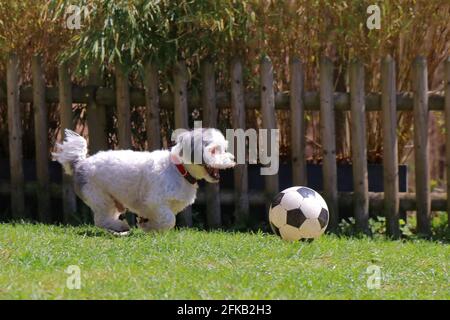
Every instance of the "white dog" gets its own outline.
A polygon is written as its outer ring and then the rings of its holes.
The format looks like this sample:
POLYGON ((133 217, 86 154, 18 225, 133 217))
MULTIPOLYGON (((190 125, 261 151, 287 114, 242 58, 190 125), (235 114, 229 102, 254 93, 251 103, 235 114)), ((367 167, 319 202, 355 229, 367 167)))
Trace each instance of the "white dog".
POLYGON ((66 173, 73 175, 75 193, 93 210, 95 225, 116 233, 127 233, 131 227, 118 217, 128 209, 138 215, 138 226, 145 231, 155 230, 162 231, 174 228, 176 220, 175 215, 194 202, 198 187, 197 180, 204 179, 208 182, 217 183, 220 177, 219 169, 232 168, 235 164, 233 155, 227 152, 228 143, 220 131, 216 129, 195 129, 191 131, 184 131, 176 137, 176 145, 170 150, 160 150, 152 152, 137 152, 129 150, 107 151, 101 151, 92 156, 87 157, 87 143, 85 139, 76 133, 66 129, 64 142, 57 145, 57 152, 52 153, 53 159, 62 164, 66 173))

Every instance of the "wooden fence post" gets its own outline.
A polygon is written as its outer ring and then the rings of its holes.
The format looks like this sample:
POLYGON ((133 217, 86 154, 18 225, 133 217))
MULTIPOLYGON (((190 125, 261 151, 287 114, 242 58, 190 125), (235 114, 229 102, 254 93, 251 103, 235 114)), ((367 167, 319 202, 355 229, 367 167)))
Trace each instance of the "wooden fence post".
POLYGON ((45 99, 45 80, 42 68, 42 59, 40 55, 33 55, 32 60, 33 96, 34 121, 35 133, 36 172, 37 180, 38 215, 41 222, 50 222, 51 220, 49 184, 48 145, 48 130, 47 107, 45 99))
POLYGON ((305 128, 306 126, 304 116, 304 112, 305 108, 304 103, 304 74, 302 62, 298 59, 294 58, 291 64, 290 102, 291 122, 291 141, 292 155, 291 157, 292 161, 293 185, 299 185, 306 186, 307 184, 306 164, 305 153, 305 128))
MULTIPOLYGON (((213 64, 209 61, 205 61, 202 66, 202 98, 203 116, 204 126, 212 128, 217 128, 217 114, 216 99, 215 76, 213 64)), ((219 183, 211 184, 207 182, 205 186, 206 198, 206 212, 207 224, 209 228, 220 228, 222 223, 221 220, 220 191, 219 183)))
POLYGON ((125 67, 120 63, 116 62, 115 68, 116 74, 116 95, 117 115, 118 137, 118 144, 120 149, 131 149, 131 117, 130 94, 129 87, 128 72, 125 71, 125 67))
POLYGON ((413 109, 414 121, 414 145, 415 163, 417 210, 417 226, 418 232, 427 235, 431 235, 430 222, 430 192, 429 169, 429 162, 428 127, 428 96, 427 65, 425 57, 417 57, 414 62, 413 67, 413 81, 414 103, 413 109))
POLYGON ((144 87, 145 91, 146 111, 146 123, 147 141, 148 149, 151 151, 156 150, 161 148, 160 118, 159 93, 159 87, 158 70, 156 66, 152 63, 148 62, 144 68, 144 87))
MULTIPOLYGON (((234 129, 241 129, 245 131, 246 127, 246 120, 244 94, 244 87, 242 65, 241 60, 234 58, 231 63, 231 69, 230 73, 231 77, 231 100, 232 124, 234 129)), ((235 210, 234 214, 235 218, 235 225, 239 227, 243 227, 247 225, 249 221, 249 209, 248 186, 248 167, 247 162, 243 164, 237 164, 234 169, 234 184, 235 210)), ((234 149, 237 150, 236 139, 234 139, 234 149)))
MULTIPOLYGON (((268 150, 264 150, 268 155, 272 148, 271 135, 277 127, 276 123, 275 106, 274 80, 273 75, 273 66, 269 56, 262 57, 260 74, 261 78, 261 107, 263 128, 268 129, 267 140, 267 146, 268 150)), ((271 200, 279 191, 278 173, 265 176, 265 188, 266 196, 271 200)), ((276 157, 279 159, 279 152, 278 148, 274 148, 276 154, 269 155, 271 158, 276 157)), ((276 139, 279 139, 278 135, 276 139)))
POLYGON ((7 67, 7 96, 8 118, 9 146, 11 193, 11 206, 12 218, 15 219, 25 218, 24 178, 23 163, 22 136, 22 128, 20 106, 19 95, 20 97, 19 80, 19 61, 16 54, 10 54, 8 58, 7 67))
MULTIPOLYGON (((72 86, 69 72, 67 64, 64 63, 58 67, 59 98, 60 110, 60 124, 62 132, 62 137, 64 137, 64 129, 73 129, 72 97, 72 86)), ((62 197, 63 199, 63 223, 70 223, 76 213, 77 208, 76 203, 76 198, 73 187, 72 176, 63 173, 62 197)))
POLYGON ((354 187, 354 212, 356 223, 358 230, 365 233, 369 233, 369 207, 368 184, 367 159, 366 134, 366 124, 364 78, 364 66, 358 59, 350 64, 350 84, 351 106, 351 130, 352 152, 353 185, 354 187))
POLYGON ((387 235, 394 238, 400 237, 399 222, 399 192, 398 169, 398 161, 397 124, 397 120, 396 81, 395 61, 389 55, 382 61, 381 80, 381 91, 383 143, 383 172, 384 194, 384 209, 386 217, 386 227, 387 235))
MULTIPOLYGON (((118 145, 119 149, 132 149, 131 132, 131 112, 130 97, 129 84, 128 73, 123 65, 117 61, 115 65, 116 95, 117 116, 118 138, 118 145)), ((134 226, 136 223, 136 217, 133 215, 128 218, 129 225, 134 226)))
POLYGON ((323 179, 324 197, 328 206, 330 214, 329 229, 332 231, 336 230, 339 221, 338 208, 337 176, 336 153, 335 129, 334 108, 334 103, 333 68, 333 64, 330 59, 326 57, 322 57, 320 61, 320 126, 323 150, 323 179))
POLYGON ((89 101, 87 104, 87 121, 89 133, 89 150, 90 154, 94 154, 102 150, 107 150, 108 146, 106 130, 106 106, 96 102, 96 94, 97 88, 103 85, 100 67, 94 64, 90 69, 87 83, 92 89, 89 101))
POLYGON ((444 80, 445 88, 445 117, 446 139, 446 163, 447 185, 447 203, 448 225, 450 229, 450 58, 449 56, 445 62, 445 76, 444 80))
MULTIPOLYGON (((184 61, 180 61, 175 64, 173 77, 174 79, 174 106, 175 128, 178 129, 182 128, 189 129, 188 116, 187 86, 188 81, 187 76, 187 70, 186 65, 184 61)), ((192 208, 188 207, 177 215, 179 225, 182 226, 191 227, 193 223, 192 218, 192 208)))

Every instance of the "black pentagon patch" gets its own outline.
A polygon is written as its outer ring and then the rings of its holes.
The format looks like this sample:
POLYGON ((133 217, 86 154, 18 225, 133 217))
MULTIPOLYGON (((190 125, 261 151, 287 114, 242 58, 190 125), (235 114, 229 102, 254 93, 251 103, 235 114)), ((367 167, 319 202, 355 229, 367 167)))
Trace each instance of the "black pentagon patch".
POLYGON ((271 205, 272 207, 273 208, 281 203, 281 201, 284 195, 284 193, 280 192, 281 193, 277 194, 273 200, 271 205))
POLYGON ((327 225, 329 217, 329 215, 328 211, 324 208, 323 207, 320 213, 318 218, 321 228, 323 228, 327 225))
POLYGON ((278 228, 271 222, 269 220, 270 226, 272 230, 276 235, 281 236, 281 235, 278 228))
POLYGON ((302 187, 301 187, 296 191, 304 198, 309 198, 307 197, 315 198, 315 194, 314 191, 308 188, 302 187))
POLYGON ((297 228, 299 228, 307 218, 305 216, 302 211, 298 208, 297 209, 289 210, 287 212, 287 224, 297 228))

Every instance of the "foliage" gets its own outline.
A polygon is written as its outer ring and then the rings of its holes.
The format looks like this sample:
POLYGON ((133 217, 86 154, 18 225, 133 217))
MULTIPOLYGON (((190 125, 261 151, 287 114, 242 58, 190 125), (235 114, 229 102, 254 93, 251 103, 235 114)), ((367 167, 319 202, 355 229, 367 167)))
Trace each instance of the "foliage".
POLYGON ((233 45, 238 39, 241 44, 247 43, 249 35, 243 26, 248 25, 253 15, 247 15, 247 2, 229 0, 221 1, 217 0, 207 1, 173 1, 169 0, 149 1, 138 0, 134 1, 88 1, 84 0, 74 1, 59 0, 50 2, 49 8, 56 18, 65 17, 69 5, 76 5, 89 8, 89 13, 85 18, 81 31, 72 37, 73 45, 64 52, 63 59, 69 59, 74 58, 80 61, 80 65, 90 65, 95 62, 101 62, 105 66, 111 66, 117 61, 134 70, 141 68, 145 62, 151 61, 163 68, 173 65, 178 59, 186 59, 192 64, 199 64, 201 59, 208 57, 215 58, 227 51, 236 53, 240 50, 233 50, 233 45))
POLYGON ((449 299, 448 282, 448 263, 450 259, 449 245, 424 240, 410 241, 390 241, 383 239, 358 239, 325 235, 311 243, 301 242, 287 243, 273 235, 258 233, 207 232, 189 229, 173 230, 163 234, 146 234, 135 230, 129 237, 114 237, 103 231, 91 226, 70 227, 24 224, 0 224, 0 299, 449 299), (69 265, 79 266, 81 274, 81 289, 69 290, 66 285, 69 274, 65 273, 69 265), (380 289, 370 289, 366 286, 372 273, 368 266, 380 267, 381 276, 380 289))
MULTIPOLYGON (((433 214, 431 221, 431 227, 432 231, 431 240, 446 242, 450 241, 450 229, 448 223, 448 216, 446 212, 437 212, 433 214)), ((406 221, 403 219, 399 219, 400 228, 402 239, 412 240, 416 240, 422 237, 416 233, 416 217, 414 213, 413 215, 408 215, 406 221)), ((386 234, 386 218, 382 216, 369 219, 369 226, 372 237, 384 237, 386 234)), ((358 235, 355 218, 351 217, 350 218, 341 220, 339 224, 338 234, 346 236, 353 236, 358 235)))
MULTIPOLYGON (((31 56, 35 54, 42 54, 45 61, 49 62, 45 70, 47 77, 50 81, 56 77, 56 71, 55 64, 64 47, 68 44, 69 40, 72 36, 64 26, 62 19, 55 19, 46 8, 46 1, 40 0, 25 0, 21 1, 3 0, 0 3, 0 59, 2 62, 6 61, 7 56, 11 51, 18 55, 21 61, 22 73, 22 80, 29 81, 30 77, 30 70, 31 56)), ((5 65, 1 62, 0 69, 4 75, 5 65)))
MULTIPOLYGON (((19 1, 7 0, 0 0, 0 90, 4 90, 6 81, 6 63, 8 55, 12 52, 18 55, 20 62, 20 75, 22 83, 26 84, 31 82, 31 56, 40 53, 45 61, 44 70, 48 86, 56 83, 57 79, 57 64, 64 46, 68 44, 72 34, 64 26, 63 21, 54 19, 45 8, 46 0, 23 0, 19 1)), ((22 105, 22 124, 24 133, 23 138, 24 154, 25 158, 34 158, 34 118, 32 108, 27 105, 22 105)), ((6 103, 0 103, 0 158, 5 158, 8 154, 8 131, 6 103)), ((56 105, 49 105, 49 140, 53 141, 59 126, 59 116, 56 105)))

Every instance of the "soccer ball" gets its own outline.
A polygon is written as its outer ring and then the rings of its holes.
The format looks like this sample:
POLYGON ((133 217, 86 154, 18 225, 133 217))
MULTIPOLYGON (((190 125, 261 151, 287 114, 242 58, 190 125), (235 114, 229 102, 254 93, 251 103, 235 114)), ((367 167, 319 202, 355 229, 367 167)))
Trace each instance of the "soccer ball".
POLYGON ((310 188, 299 186, 295 186, 286 189, 281 192, 273 199, 269 213, 269 222, 272 229, 275 234, 279 235, 282 239, 290 241, 296 241, 302 239, 310 239, 317 238, 325 232, 329 219, 329 213, 327 205, 325 201, 320 194, 310 188))

